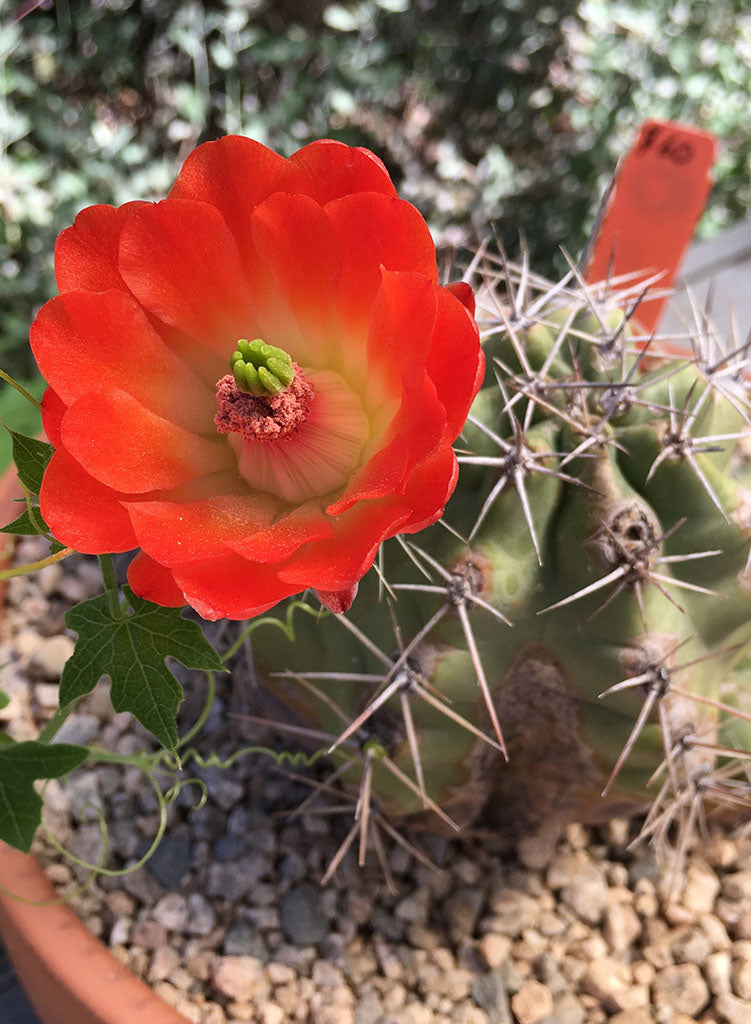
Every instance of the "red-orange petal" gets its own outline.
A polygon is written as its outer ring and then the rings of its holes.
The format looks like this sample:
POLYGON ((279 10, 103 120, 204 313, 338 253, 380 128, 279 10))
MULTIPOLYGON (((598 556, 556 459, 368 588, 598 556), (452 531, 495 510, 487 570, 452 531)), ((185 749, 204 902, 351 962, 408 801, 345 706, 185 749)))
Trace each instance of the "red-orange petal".
POLYGON ((173 568, 175 579, 191 606, 205 619, 214 620, 221 618, 240 619, 250 618, 272 607, 280 601, 302 589, 299 585, 286 583, 278 577, 276 567, 248 561, 238 555, 232 554, 224 557, 189 563, 173 568))
POLYGON ((467 307, 446 289, 439 288, 436 320, 427 361, 427 370, 436 387, 438 395, 445 407, 447 437, 452 443, 463 428, 472 402, 482 383, 485 365, 484 354, 480 345, 478 328, 467 307))
POLYGON ((229 446, 220 441, 208 441, 152 413, 123 391, 112 389, 109 393, 98 392, 85 395, 70 406, 63 417, 61 435, 64 446, 85 470, 106 486, 132 494, 177 486, 193 478, 226 468, 233 464, 234 457, 229 446))
POLYGON ((166 345, 131 294, 114 290, 95 294, 84 292, 69 292, 46 303, 39 312, 30 330, 31 347, 42 375, 53 385, 65 404, 69 405, 88 392, 118 388, 128 393, 148 409, 186 428, 202 432, 212 431, 216 405, 215 396, 166 345))
POLYGON ((237 553, 250 560, 264 563, 273 562, 280 562, 287 559, 304 544, 333 536, 334 526, 330 518, 323 514, 318 501, 314 500, 297 507, 277 520, 273 524, 250 535, 240 536, 230 544, 237 553))
MULTIPOLYGON (((336 291, 340 270, 339 247, 330 222, 320 205, 307 196, 278 193, 269 198, 255 210, 252 219, 252 237, 259 258, 266 266, 274 282, 275 288, 265 290, 265 294, 276 303, 280 301, 292 312, 302 340, 302 351, 296 352, 282 338, 274 342, 287 350, 298 363, 320 369, 339 366, 339 324, 336 303, 336 291)), ((264 291, 260 292, 258 301, 259 315, 264 320, 264 291)))
POLYGON ((208 204, 176 199, 169 199, 137 211, 128 220, 120 239, 120 269, 124 280, 145 308, 172 326, 186 332, 208 347, 229 357, 238 338, 257 336, 256 324, 247 281, 243 272, 236 242, 218 211, 208 204))
POLYGON ((398 532, 400 525, 410 517, 411 511, 403 504, 384 500, 377 502, 361 502, 340 516, 331 538, 309 544, 278 570, 280 579, 296 585, 298 589, 309 586, 322 590, 337 591, 350 587, 360 579, 371 565, 382 541, 398 532))
POLYGON ((242 250, 251 243, 251 216, 254 209, 270 195, 280 191, 301 192, 305 190, 308 180, 305 174, 291 162, 254 140, 240 136, 232 135, 201 145, 188 156, 170 193, 170 199, 191 200, 210 204, 219 211, 242 250))
POLYGON ((446 289, 457 298, 472 316, 474 316, 476 305, 474 292, 468 283, 464 282, 455 282, 447 285, 446 289))
POLYGON ((328 513, 334 515, 343 513, 357 502, 380 497, 391 493, 400 494, 413 467, 429 455, 440 443, 445 433, 445 410, 437 395, 434 384, 426 375, 405 384, 402 403, 388 431, 383 447, 371 457, 355 475, 342 496, 327 508, 328 513))
POLYGON ((125 204, 119 208, 102 204, 86 208, 77 215, 72 226, 64 230, 58 237, 55 248, 55 272, 58 288, 61 293, 74 290, 101 291, 117 288, 128 290, 119 272, 118 257, 119 241, 122 230, 129 216, 136 210, 149 204, 138 201, 125 204))
POLYGON ((382 269, 420 273, 437 283, 435 247, 426 223, 414 206, 400 199, 375 193, 358 193, 327 203, 325 209, 338 235, 342 262, 342 271, 339 287, 340 316, 348 331, 366 335, 372 306, 380 286, 382 269))
POLYGON ((374 305, 368 342, 369 370, 375 380, 370 386, 379 386, 387 396, 401 399, 401 403, 381 442, 380 447, 354 476, 342 496, 326 510, 331 514, 340 514, 359 500, 376 498, 392 492, 399 493, 412 467, 425 459, 441 441, 445 433, 446 415, 433 383, 424 370, 433 333, 436 311, 437 287, 421 274, 383 272, 381 285, 374 305))
POLYGON ((395 197, 396 191, 385 166, 375 154, 362 147, 351 147, 336 140, 317 140, 292 154, 289 161, 304 170, 307 176, 307 184, 300 188, 322 205, 335 199, 358 192, 376 192, 395 197))
POLYGON ((55 448, 59 448, 62 442, 60 435, 62 420, 67 407, 60 397, 51 387, 47 387, 42 398, 41 409, 42 423, 46 437, 55 448))
POLYGON ((178 586, 170 569, 158 563, 140 550, 129 564, 127 572, 128 583, 136 595, 144 599, 166 607, 182 607, 186 605, 186 598, 178 586))
POLYGON ((228 554, 240 539, 251 537, 271 524, 280 504, 278 500, 269 495, 218 495, 191 501, 148 500, 129 503, 127 507, 140 545, 151 556, 166 564, 194 561, 228 554))
POLYGON ((409 272, 393 272, 382 270, 380 284, 372 306, 367 345, 369 375, 374 375, 390 398, 401 395, 404 379, 414 379, 424 371, 436 322, 437 298, 440 291, 429 278, 422 274, 409 272))
POLYGON ((411 517, 400 526, 400 532, 407 533, 419 532, 440 518, 446 504, 453 493, 458 477, 458 464, 452 448, 446 446, 433 454, 411 474, 407 488, 399 500, 412 507, 411 517))
POLYGON ((103 485, 84 471, 80 465, 65 451, 59 450, 54 452, 45 471, 40 492, 40 509, 54 536, 62 543, 84 553, 93 554, 127 551, 137 546, 137 541, 127 513, 121 503, 123 495, 103 485))
POLYGON ((338 591, 332 591, 314 590, 315 594, 321 603, 325 607, 334 614, 342 614, 349 610, 357 594, 359 584, 355 583, 354 585, 345 589, 338 591))

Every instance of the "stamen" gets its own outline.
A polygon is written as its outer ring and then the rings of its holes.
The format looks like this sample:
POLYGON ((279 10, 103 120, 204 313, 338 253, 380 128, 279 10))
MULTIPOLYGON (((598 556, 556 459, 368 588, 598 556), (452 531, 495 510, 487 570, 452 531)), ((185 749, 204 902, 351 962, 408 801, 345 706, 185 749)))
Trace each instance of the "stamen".
MULTIPOLYGON (((249 441, 275 442, 284 439, 295 433, 308 417, 315 390, 296 363, 290 363, 293 375, 289 384, 279 392, 260 397, 243 390, 237 383, 236 375, 228 374, 218 381, 216 394, 218 410, 214 421, 219 432, 223 434, 236 432, 249 441)), ((235 372, 240 362, 236 361, 235 372)))

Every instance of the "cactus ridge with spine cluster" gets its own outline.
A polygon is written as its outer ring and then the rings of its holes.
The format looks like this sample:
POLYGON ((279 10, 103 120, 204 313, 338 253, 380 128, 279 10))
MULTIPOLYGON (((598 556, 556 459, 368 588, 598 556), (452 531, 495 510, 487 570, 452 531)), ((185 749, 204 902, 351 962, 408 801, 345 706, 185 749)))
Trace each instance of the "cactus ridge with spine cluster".
POLYGON ((355 842, 361 864, 371 846, 389 878, 383 842, 388 836, 424 860, 424 854, 401 831, 406 823, 458 832, 483 820, 515 834, 532 831, 551 837, 566 820, 593 820, 650 807, 640 836, 681 855, 711 807, 747 808, 751 789, 746 769, 751 748, 751 500, 749 343, 721 342, 702 310, 681 338, 640 334, 639 306, 654 283, 632 276, 589 286, 575 267, 555 285, 518 266, 480 252, 464 277, 480 277, 478 317, 487 358, 487 375, 456 448, 462 472, 442 521, 415 538, 399 537, 383 546, 348 615, 297 619, 295 639, 256 652, 267 685, 318 745, 329 742, 333 771, 310 795, 351 793, 355 820, 327 873, 329 877, 355 842))

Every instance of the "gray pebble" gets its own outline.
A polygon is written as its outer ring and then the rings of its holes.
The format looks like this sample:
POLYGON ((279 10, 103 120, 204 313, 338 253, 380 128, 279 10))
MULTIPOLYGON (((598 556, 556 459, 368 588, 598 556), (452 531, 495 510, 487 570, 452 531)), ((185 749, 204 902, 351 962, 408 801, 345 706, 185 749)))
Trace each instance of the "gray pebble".
POLYGON ((226 834, 217 840, 214 844, 212 850, 213 856, 216 861, 223 862, 231 861, 242 855, 247 846, 247 842, 244 836, 232 834, 226 834))
POLYGON ((355 1007, 354 1014, 354 1024, 378 1024, 382 1021, 383 1015, 383 1005, 381 999, 375 991, 371 990, 363 995, 358 1001, 355 1007))
POLYGON ((240 901, 261 878, 268 874, 270 866, 266 858, 259 854, 251 853, 239 859, 228 863, 213 862, 209 865, 208 874, 208 895, 232 901, 240 901))
POLYGON ((321 941, 329 931, 329 923, 324 914, 320 890, 307 882, 292 888, 283 898, 280 905, 280 921, 282 929, 287 939, 294 944, 302 946, 313 945, 321 941))
POLYGON ((125 861, 131 860, 137 856, 137 852, 142 842, 130 820, 120 820, 111 822, 109 829, 109 838, 115 853, 125 861))
POLYGON ((288 882, 297 882, 304 878, 306 873, 306 865, 304 859, 294 852, 289 852, 281 861, 279 865, 279 873, 281 878, 288 882))
POLYGON ((227 821, 227 832, 233 834, 247 836, 251 829, 250 819, 250 815, 247 809, 243 805, 233 807, 230 812, 227 821))
POLYGON ((78 713, 69 717, 63 724, 53 739, 53 743, 66 743, 75 745, 88 746, 99 734, 101 727, 101 723, 95 715, 84 713, 78 713))
POLYGON ((120 886, 146 906, 152 906, 164 895, 165 890, 150 871, 143 867, 135 871, 128 872, 121 877, 120 886))
POLYGON ((477 1005, 487 1013, 489 1024, 511 1024, 512 1020, 507 991, 503 975, 499 969, 492 969, 474 977, 470 983, 470 994, 477 1005))
POLYGON ((64 665, 74 652, 74 641, 66 635, 57 635, 40 639, 36 650, 29 661, 28 671, 31 679, 56 680, 60 678, 64 665))
POLYGON ((68 799, 71 816, 78 822, 90 822, 94 820, 97 810, 103 810, 103 803, 96 774, 89 772, 76 772, 68 779, 65 785, 65 791, 68 799))
POLYGON ((212 905, 201 893, 193 892, 188 895, 188 921, 185 929, 188 934, 201 936, 208 935, 216 925, 216 916, 212 905))
POLYGON ((242 918, 232 923, 225 935, 222 947, 223 953, 227 955, 244 956, 252 956, 266 963, 269 959, 269 951, 258 928, 242 918))
POLYGON ((226 815, 219 808, 208 802, 201 807, 193 811, 189 819, 190 827, 193 835, 196 839, 205 840, 212 842, 217 840, 225 834, 227 821, 226 815))
POLYGON ((241 784, 225 778, 221 778, 210 785, 209 794, 212 801, 225 811, 229 811, 243 798, 245 791, 245 787, 241 784))
POLYGON ((176 890, 191 868, 191 847, 187 836, 181 835, 176 829, 166 834, 157 848, 146 864, 151 873, 166 890, 176 890))
POLYGON ((98 865, 102 855, 103 849, 103 837, 99 824, 82 824, 74 831, 68 847, 71 854, 90 865, 98 865))
POLYGON ((582 864, 577 867, 569 884, 563 886, 561 893, 561 900, 569 906, 585 921, 590 924, 597 924, 600 920, 604 910, 607 897, 607 883, 601 870, 594 865, 582 864))
POLYGON ((452 939, 457 942, 472 936, 476 924, 484 902, 484 894, 480 888, 460 887, 444 902, 443 909, 452 939))

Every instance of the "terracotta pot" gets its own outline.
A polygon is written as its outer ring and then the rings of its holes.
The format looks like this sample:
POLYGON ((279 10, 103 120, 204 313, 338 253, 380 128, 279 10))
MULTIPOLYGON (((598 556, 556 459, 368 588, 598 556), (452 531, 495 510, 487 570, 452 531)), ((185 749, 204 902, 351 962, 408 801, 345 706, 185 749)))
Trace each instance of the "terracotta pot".
MULTIPOLYGON (((0 905, 0 934, 26 993, 43 1024, 147 1024, 189 1024, 186 1018, 168 1005, 117 960, 107 947, 93 936, 67 905, 40 906, 32 904, 48 903, 58 898, 35 859, 0 842, 0 905)), ((14 466, 0 475, 0 526, 8 523, 19 514, 20 506, 14 503, 21 494, 14 466)), ((0 535, 0 566, 7 565, 11 553, 2 550, 4 535, 0 535)), ((0 581, 0 615, 6 585, 0 581)))
POLYGON ((67 905, 40 906, 28 904, 17 896, 36 904, 55 900, 57 896, 35 859, 0 843, 0 884, 14 895, 0 894, 0 934, 27 995, 43 1024, 140 1024, 190 1024, 185 1017, 169 1006, 144 983, 123 966, 103 944, 93 936, 67 905))

